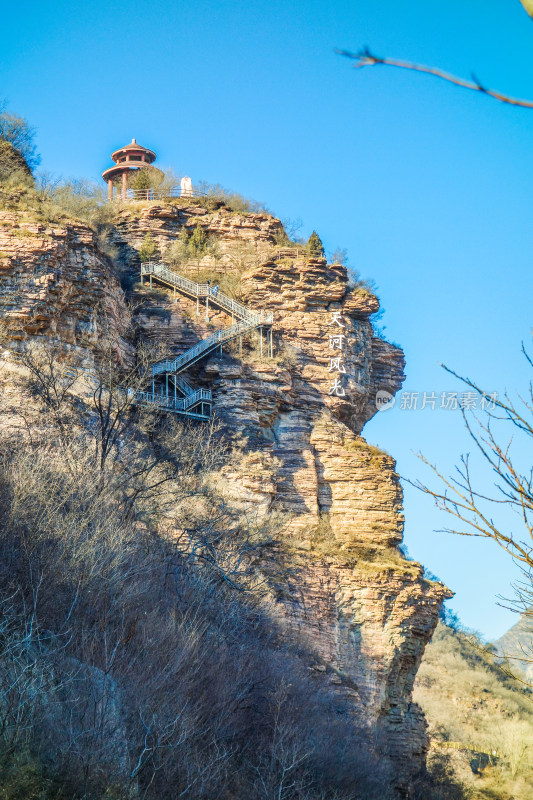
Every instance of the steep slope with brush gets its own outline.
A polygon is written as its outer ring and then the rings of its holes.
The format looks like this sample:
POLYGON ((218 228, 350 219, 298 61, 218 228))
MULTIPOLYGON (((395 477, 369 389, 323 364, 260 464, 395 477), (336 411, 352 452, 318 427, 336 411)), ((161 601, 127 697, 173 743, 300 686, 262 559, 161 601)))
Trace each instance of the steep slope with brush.
POLYGON ((180 270, 192 276, 209 269, 222 280, 233 274, 235 291, 249 307, 274 312, 274 358, 265 357, 253 337, 195 365, 194 382, 213 391, 215 414, 233 444, 233 456, 215 476, 224 498, 256 519, 274 517, 281 526, 275 543, 264 551, 261 569, 268 578, 275 615, 290 637, 300 637, 308 651, 310 671, 322 676, 350 702, 382 756, 393 764, 397 788, 405 797, 412 778, 423 767, 428 743, 423 713, 412 701, 413 684, 425 647, 435 627, 441 603, 450 593, 441 584, 425 579, 420 565, 404 559, 399 550, 403 526, 401 490, 392 457, 365 442, 360 432, 376 411, 376 392, 395 393, 403 383, 403 352, 374 334, 370 317, 380 307, 376 297, 364 287, 350 286, 345 267, 307 256, 299 247, 280 249, 281 222, 268 214, 246 214, 186 201, 166 203, 124 204, 117 213, 112 231, 122 285, 110 261, 99 251, 90 228, 77 223, 50 224, 29 218, 14 207, 5 209, 0 230, 3 316, 14 348, 32 339, 60 341, 65 359, 89 364, 97 343, 104 335, 113 340, 117 359, 128 359, 135 339, 126 337, 127 295, 133 302, 137 341, 150 340, 162 346, 166 357, 178 354, 213 330, 230 324, 223 312, 197 313, 196 303, 163 290, 139 286, 138 249, 149 232, 164 255, 185 229, 201 226, 219 246, 193 264, 183 263, 180 270))

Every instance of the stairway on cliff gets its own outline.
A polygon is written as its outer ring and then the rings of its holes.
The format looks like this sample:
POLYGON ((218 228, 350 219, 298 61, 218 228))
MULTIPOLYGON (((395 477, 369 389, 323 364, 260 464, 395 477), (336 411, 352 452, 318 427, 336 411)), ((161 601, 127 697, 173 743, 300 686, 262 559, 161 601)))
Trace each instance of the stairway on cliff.
MULTIPOLYGON (((221 328, 184 348, 173 358, 158 362, 152 366, 152 391, 136 392, 136 402, 143 405, 154 406, 160 409, 207 420, 211 413, 212 396, 210 391, 192 386, 186 379, 178 379, 178 375, 218 349, 222 352, 222 346, 236 338, 242 340, 242 336, 254 330, 259 330, 262 352, 263 344, 263 329, 266 333, 266 351, 271 354, 273 313, 253 310, 207 284, 199 284, 172 271, 163 264, 150 262, 141 266, 141 281, 149 280, 150 289, 154 280, 174 292, 196 300, 197 316, 200 316, 200 299, 205 303, 205 316, 207 321, 210 306, 232 315, 232 325, 221 328)), ((158 308, 155 317, 169 317, 163 340, 158 335, 157 342, 162 345, 177 332, 171 328, 172 315, 158 308)))

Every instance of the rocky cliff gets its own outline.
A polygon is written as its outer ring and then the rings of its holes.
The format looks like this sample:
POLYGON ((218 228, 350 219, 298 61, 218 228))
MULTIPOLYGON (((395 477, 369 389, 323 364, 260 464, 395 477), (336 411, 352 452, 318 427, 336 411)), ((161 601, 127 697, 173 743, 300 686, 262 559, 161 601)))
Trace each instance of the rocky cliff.
MULTIPOLYGON (((6 211, 0 224, 1 305, 13 337, 48 336, 59 338, 68 347, 86 356, 103 331, 113 336, 120 354, 126 352, 125 321, 128 317, 123 289, 130 293, 139 268, 137 251, 146 233, 151 231, 163 254, 185 227, 203 226, 219 243, 219 259, 182 267, 190 272, 206 266, 238 277, 240 298, 252 308, 273 311, 274 356, 267 359, 254 332, 239 347, 232 343, 223 354, 199 363, 193 374, 196 383, 213 389, 216 415, 235 442, 234 457, 217 478, 231 501, 246 504, 259 516, 274 514, 284 520, 278 543, 264 560, 284 565, 284 578, 271 581, 278 612, 290 635, 301 635, 310 651, 310 668, 327 675, 338 690, 351 696, 357 713, 366 720, 384 755, 393 760, 402 792, 424 761, 428 741, 423 714, 412 702, 412 686, 425 647, 436 625, 440 606, 449 590, 424 578, 419 564, 405 560, 398 549, 403 530, 402 495, 393 458, 365 442, 360 432, 376 411, 376 393, 381 390, 394 394, 403 383, 403 352, 374 334, 370 317, 380 307, 376 297, 362 286, 350 286, 345 267, 306 257, 297 249, 280 251, 275 244, 283 230, 280 221, 267 214, 243 214, 181 201, 167 204, 127 203, 117 213, 113 235, 122 277, 122 289, 110 263, 97 249, 92 233, 83 225, 46 226, 6 211)), ((196 303, 161 290, 136 287, 136 323, 139 334, 163 344, 167 355, 176 355, 217 327, 230 324, 224 313, 197 313, 196 303)))
POLYGON ((26 340, 30 337, 59 339, 77 362, 90 362, 92 350, 103 337, 112 337, 117 355, 122 358, 131 349, 125 338, 129 317, 120 283, 108 259, 98 249, 94 232, 85 225, 73 221, 59 224, 38 219, 34 213, 27 213, 15 202, 12 209, 0 209, 0 313, 4 326, 5 333, 10 340, 26 340))
POLYGON ((266 257, 277 237, 283 235, 283 226, 279 220, 266 213, 243 213, 235 212, 215 200, 205 200, 201 205, 192 201, 179 201, 164 203, 139 201, 122 204, 115 217, 114 241, 118 252, 117 260, 120 266, 124 282, 137 279, 139 266, 138 251, 146 234, 150 233, 158 246, 158 256, 164 256, 185 228, 190 235, 199 224, 217 245, 216 254, 207 254, 189 269, 194 272, 204 265, 224 273, 241 273, 244 267, 253 263, 258 264, 266 257))
MULTIPOLYGON (((364 424, 377 412, 376 393, 381 390, 393 394, 402 386, 404 362, 402 350, 374 335, 370 317, 379 307, 378 299, 364 287, 350 287, 345 267, 275 247, 280 221, 268 216, 153 205, 139 209, 128 208, 118 214, 117 241, 123 254, 138 247, 149 230, 164 253, 182 226, 203 225, 209 234, 220 236, 227 258, 226 269, 235 269, 232 253, 245 240, 254 256, 252 269, 241 271, 240 298, 253 308, 274 312, 274 358, 260 358, 258 343, 253 339, 241 354, 236 350, 205 361, 194 375, 197 382, 214 390, 216 414, 229 431, 238 432, 242 456, 222 471, 227 493, 236 502, 246 501, 262 515, 281 511, 286 517, 279 558, 289 559, 291 576, 278 595, 279 607, 290 629, 302 633, 315 655, 314 669, 327 672, 340 691, 349 692, 394 763, 400 783, 405 784, 424 760, 428 741, 422 712, 411 701, 413 683, 424 649, 434 630, 442 600, 450 594, 442 585, 424 579, 420 565, 405 560, 398 549, 403 530, 402 493, 393 458, 365 442, 361 435, 364 424)), ((169 294, 146 300, 138 322, 146 334, 166 343, 169 355, 179 354, 211 329, 229 324, 224 314, 211 315, 206 323, 203 307, 198 317, 195 303, 169 294)), ((181 271, 194 273, 195 267, 184 265, 181 271)))

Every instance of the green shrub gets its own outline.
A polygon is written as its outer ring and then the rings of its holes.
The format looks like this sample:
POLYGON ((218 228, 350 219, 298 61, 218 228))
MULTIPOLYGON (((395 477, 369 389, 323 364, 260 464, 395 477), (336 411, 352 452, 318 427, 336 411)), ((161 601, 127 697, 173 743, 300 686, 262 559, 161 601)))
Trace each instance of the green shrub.
POLYGON ((200 224, 197 224, 193 232, 188 241, 188 247, 190 252, 193 257, 200 258, 206 253, 208 246, 208 238, 204 229, 200 224))
POLYGON ((186 227, 183 227, 180 232, 179 236, 166 250, 164 254, 164 260, 174 267, 177 267, 188 261, 190 257, 189 242, 191 235, 186 227))
POLYGON ((34 182, 29 167, 21 154, 7 141, 0 139, 0 184, 7 186, 19 186, 27 188, 31 188, 34 182))
POLYGON ((325 258, 325 252, 323 244, 320 238, 314 229, 308 240, 307 245, 307 249, 310 256, 314 258, 325 258))
POLYGON ((40 156, 36 153, 35 138, 35 129, 23 118, 9 112, 5 108, 5 104, 0 103, 0 141, 7 142, 19 153, 29 171, 33 171, 40 163, 40 156))
POLYGON ((145 190, 152 189, 158 192, 164 191, 165 175, 162 171, 150 165, 147 165, 133 172, 128 177, 128 187, 137 190, 145 190))
POLYGON ((155 255, 157 251, 157 244, 154 239, 150 231, 149 230, 146 234, 140 249, 139 250, 139 255, 141 262, 147 262, 151 260, 155 255))
POLYGON ((133 189, 137 189, 142 190, 151 188, 150 185, 150 181, 147 170, 143 169, 139 169, 134 176, 131 184, 133 189))
MULTIPOLYGON (((201 225, 197 224, 192 233, 185 227, 183 227, 178 237, 165 251, 163 255, 164 260, 172 266, 176 268, 186 265, 190 266, 192 261, 199 270, 199 263, 203 257, 207 255, 211 257, 215 264, 220 260, 221 254, 220 247, 217 239, 213 236, 209 236, 201 225)), ((209 274, 209 279, 216 278, 216 273, 209 274)), ((197 280, 201 282, 206 282, 200 280, 198 271, 197 276, 197 280)), ((203 274, 207 270, 202 270, 203 274)))

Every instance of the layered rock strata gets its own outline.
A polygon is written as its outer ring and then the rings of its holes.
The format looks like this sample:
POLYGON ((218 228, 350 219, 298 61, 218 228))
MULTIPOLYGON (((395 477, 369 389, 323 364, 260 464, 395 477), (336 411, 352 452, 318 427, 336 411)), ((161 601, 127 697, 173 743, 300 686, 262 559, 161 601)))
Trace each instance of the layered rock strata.
POLYGON ((33 337, 59 340, 70 353, 79 360, 91 360, 92 350, 97 344, 109 339, 117 356, 124 357, 131 349, 125 338, 129 320, 129 315, 120 284, 109 261, 98 249, 93 231, 85 225, 76 222, 60 225, 26 219, 24 213, 14 210, 0 212, 0 314, 3 320, 5 332, 9 339, 24 340, 33 337))
MULTIPOLYGON (((421 565, 405 560, 398 548, 403 532, 402 495, 393 458, 366 443, 360 434, 366 422, 377 412, 376 395, 379 390, 393 395, 402 385, 404 361, 402 350, 375 336, 369 317, 380 308, 376 297, 363 286, 350 286, 344 266, 326 264, 325 259, 273 258, 242 274, 241 296, 250 307, 274 312, 274 359, 260 358, 257 334, 251 334, 241 356, 235 344, 221 357, 213 357, 194 370, 195 382, 213 389, 217 416, 231 433, 239 432, 241 454, 219 476, 229 499, 246 504, 260 515, 281 511, 285 516, 281 545, 274 557, 278 563, 289 564, 289 577, 278 586, 278 606, 289 630, 302 635, 314 654, 314 668, 327 672, 340 691, 348 692, 394 767, 400 789, 404 793, 414 771, 423 765, 428 743, 422 711, 411 702, 413 683, 423 651, 433 632, 442 600, 450 594, 444 586, 424 579, 421 565), (339 356, 342 373, 332 369, 332 358, 339 356), (341 348, 330 337, 342 335, 341 348), (337 376, 341 390, 332 390, 337 376)), ((155 301, 148 298, 140 323, 151 337, 165 339, 173 356, 218 327, 223 327, 231 321, 220 312, 206 320, 203 306, 198 317, 196 303, 161 291, 155 301)))
POLYGON ((118 251, 118 258, 125 278, 136 278, 139 266, 138 252, 147 233, 151 234, 158 248, 156 259, 165 255, 185 229, 190 236, 198 225, 202 228, 208 241, 216 243, 216 247, 210 247, 206 253, 182 266, 182 271, 191 273, 191 277, 203 267, 227 274, 240 273, 246 265, 262 262, 283 232, 281 221, 266 213, 238 213, 219 203, 206 201, 203 206, 190 201, 178 199, 166 203, 141 202, 127 203, 118 208, 115 220, 115 231, 114 242, 118 251))

